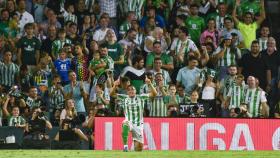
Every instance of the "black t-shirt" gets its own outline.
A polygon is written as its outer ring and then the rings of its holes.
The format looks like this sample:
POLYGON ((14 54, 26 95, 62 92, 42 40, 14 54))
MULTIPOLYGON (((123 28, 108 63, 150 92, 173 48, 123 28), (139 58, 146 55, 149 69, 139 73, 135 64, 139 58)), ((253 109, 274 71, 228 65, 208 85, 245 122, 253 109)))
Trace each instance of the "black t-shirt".
POLYGON ((242 73, 247 80, 248 76, 253 76, 257 78, 258 78, 259 82, 259 86, 263 89, 265 89, 267 82, 266 76, 266 72, 269 68, 265 61, 265 60, 262 54, 261 53, 256 57, 252 56, 251 53, 247 53, 243 55, 239 63, 239 66, 242 67, 242 73))
POLYGON ((52 45, 52 44, 54 40, 52 40, 49 38, 45 39, 42 43, 41 50, 43 52, 47 52, 51 57, 52 45))
POLYGON ((265 61, 271 71, 272 75, 272 78, 276 78, 278 75, 278 67, 280 64, 280 56, 279 52, 275 51, 273 54, 269 55, 268 56, 267 50, 265 50, 260 53, 262 54, 265 61))
POLYGON ((82 43, 82 38, 79 36, 77 35, 73 38, 69 36, 67 36, 67 38, 72 41, 70 42, 74 45, 80 43, 82 43))
POLYGON ((198 102, 199 103, 186 102, 188 103, 181 104, 179 105, 180 111, 180 116, 183 117, 205 117, 204 109, 204 105, 203 104, 198 102), (203 112, 199 114, 198 112, 199 108, 201 110, 203 110, 203 112))
POLYGON ((81 25, 82 25, 84 16, 87 15, 89 15, 89 12, 86 10, 85 10, 81 12, 80 11, 76 11, 75 14, 77 16, 78 26, 81 25))
POLYGON ((45 133, 46 131, 46 122, 45 120, 36 118, 37 119, 31 120, 28 122, 30 126, 30 132, 29 132, 30 134, 37 133, 45 133))

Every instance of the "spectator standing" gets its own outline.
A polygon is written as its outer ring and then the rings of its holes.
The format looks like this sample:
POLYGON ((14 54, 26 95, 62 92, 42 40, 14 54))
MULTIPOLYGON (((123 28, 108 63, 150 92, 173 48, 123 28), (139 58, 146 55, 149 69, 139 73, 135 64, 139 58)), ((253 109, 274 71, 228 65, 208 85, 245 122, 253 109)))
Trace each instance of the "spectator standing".
POLYGON ((218 108, 216 104, 216 97, 218 96, 220 89, 220 84, 219 82, 215 83, 213 80, 215 76, 216 72, 214 70, 208 69, 207 75, 206 77, 206 81, 203 83, 198 85, 201 89, 201 98, 204 105, 204 111, 206 115, 206 117, 214 117, 218 116, 218 108))
POLYGON ((53 77, 52 84, 50 87, 49 96, 50 106, 50 110, 51 108, 50 112, 54 112, 57 108, 58 109, 60 110, 64 108, 64 98, 65 92, 64 94, 63 88, 62 86, 60 77, 58 75, 54 75, 53 77))
POLYGON ((88 65, 89 67, 89 60, 88 55, 85 54, 83 48, 80 44, 76 44, 75 46, 75 50, 76 56, 72 59, 71 63, 72 69, 73 70, 76 72, 77 76, 77 80, 80 81, 87 81, 89 76, 88 65))
POLYGON ((216 27, 214 19, 210 19, 208 20, 207 29, 201 34, 200 39, 200 45, 202 45, 207 42, 204 41, 206 41, 206 37, 210 36, 211 38, 212 36, 214 46, 216 47, 218 46, 220 41, 219 41, 221 36, 221 32, 216 29, 216 27))
POLYGON ((236 84, 230 87, 229 91, 228 92, 227 97, 224 103, 223 104, 224 108, 227 109, 231 110, 233 108, 239 108, 242 103, 244 103, 244 97, 245 88, 248 88, 243 84, 244 80, 244 76, 242 75, 237 75, 236 79, 235 79, 236 84))
POLYGON ((69 83, 68 72, 70 70, 71 66, 71 61, 68 57, 67 59, 67 55, 65 51, 65 50, 62 49, 60 53, 59 52, 59 57, 58 59, 54 61, 54 67, 56 71, 61 78, 62 85, 65 85, 69 83))
POLYGON ((156 40, 153 44, 153 52, 152 52, 147 56, 146 61, 146 68, 150 70, 154 67, 154 62, 155 58, 160 58, 162 61, 162 66, 161 68, 166 70, 168 71, 172 71, 174 69, 173 62, 173 58, 162 51, 161 47, 161 43, 157 41, 156 40))
POLYGON ((35 107, 39 108, 40 106, 40 108, 44 107, 42 108, 47 108, 46 101, 45 103, 39 95, 38 97, 38 92, 37 87, 33 86, 29 87, 28 95, 27 98, 21 99, 20 100, 20 107, 23 108, 27 108, 31 109, 35 107))
POLYGON ((217 30, 222 31, 220 30, 224 29, 225 25, 225 18, 231 17, 230 16, 228 13, 228 7, 226 3, 224 2, 219 2, 217 6, 217 11, 208 15, 207 18, 208 20, 212 18, 215 20, 216 28, 217 30))
POLYGON ((157 57, 155 58, 154 59, 153 66, 154 64, 152 71, 150 72, 152 72, 154 76, 158 73, 161 73, 163 77, 164 83, 164 85, 169 85, 167 84, 171 83, 171 79, 169 74, 168 71, 167 71, 163 69, 162 68, 162 59, 157 57))
POLYGON ((270 33, 270 30, 268 26, 262 26, 260 32, 260 36, 257 40, 259 41, 260 49, 262 51, 266 49, 267 49, 267 44, 270 33))
POLYGON ((94 40, 99 44, 103 44, 105 41, 105 37, 107 32, 110 28, 108 26, 108 22, 106 18, 105 17, 101 17, 99 20, 99 22, 100 28, 95 31, 93 35, 93 40, 94 40))
POLYGON ((253 76, 259 80, 259 85, 262 89, 266 89, 267 84, 271 82, 271 71, 269 67, 265 61, 264 56, 260 54, 260 49, 258 41, 254 40, 256 41, 253 41, 251 46, 251 50, 250 52, 243 55, 240 61, 239 66, 239 73, 242 73, 246 79, 247 78, 250 76, 253 76))
POLYGON ((9 23, 10 19, 9 21, 10 16, 8 10, 4 9, 1 10, 1 14, 0 29, 0 34, 5 36, 7 38, 9 34, 10 29, 9 28, 9 23))
POLYGON ((224 20, 224 27, 222 31, 222 37, 224 37, 228 34, 232 34, 231 35, 234 33, 238 36, 237 40, 238 42, 236 43, 238 43, 237 47, 239 48, 243 48, 244 46, 244 40, 242 35, 240 31, 234 28, 234 24, 232 18, 228 17, 227 16, 224 20))
MULTIPOLYGON (((261 0, 261 8, 260 17, 256 20, 258 21, 254 22, 254 14, 250 12, 246 12, 243 17, 244 17, 244 22, 240 22, 238 18, 236 12, 238 6, 239 8, 240 4, 240 0, 236 0, 236 2, 232 15, 234 21, 237 27, 240 31, 243 36, 245 45, 245 48, 249 49, 252 42, 253 41, 256 39, 256 31, 262 23, 266 17, 264 5, 264 0, 261 0)), ((246 76, 245 77, 246 79, 246 76)))
POLYGON ((33 71, 35 67, 39 62, 40 54, 40 50, 41 44, 39 40, 35 37, 34 36, 34 27, 32 23, 27 23, 29 24, 26 24, 24 28, 25 28, 26 36, 21 37, 17 43, 18 53, 17 57, 19 65, 21 65, 23 64, 28 66, 29 71, 33 71))
POLYGON ((161 73, 157 73, 155 76, 155 88, 157 92, 156 96, 151 100, 150 112, 150 116, 155 117, 166 117, 167 115, 167 107, 164 101, 164 98, 167 96, 168 92, 168 86, 167 88, 164 84, 163 75, 161 73))
POLYGON ((86 48, 86 44, 84 43, 83 38, 85 37, 85 33, 82 38, 81 36, 80 36, 76 33, 78 33, 77 30, 78 32, 77 28, 77 24, 72 22, 69 24, 69 33, 68 31, 67 39, 69 39, 73 45, 77 44, 81 44, 85 47, 83 48, 86 48))
POLYGON ((218 61, 217 67, 219 79, 221 80, 222 79, 226 76, 227 71, 227 67, 231 65, 237 65, 238 60, 241 58, 241 51, 237 48, 233 46, 232 45, 232 38, 231 34, 226 34, 228 35, 224 36, 223 42, 221 44, 212 55, 214 59, 218 61))
POLYGON ((19 0, 17 1, 18 9, 17 14, 19 17, 19 26, 21 34, 23 35, 24 31, 25 25, 29 23, 33 23, 34 21, 34 19, 32 15, 26 11, 26 5, 25 0, 19 0))
POLYGON ((137 56, 133 58, 132 65, 134 66, 129 66, 125 67, 121 75, 123 77, 125 76, 131 79, 131 85, 133 85, 136 89, 137 93, 139 93, 140 89, 140 88, 143 84, 144 83, 145 75, 144 60, 142 56, 137 56))
POLYGON ((117 38, 113 30, 108 30, 105 39, 106 37, 106 42, 105 44, 108 50, 108 55, 113 59, 114 63, 114 78, 117 78, 120 74, 123 68, 125 67, 124 62, 124 54, 123 49, 119 43, 117 43, 117 38))
POLYGON ((190 38, 195 44, 199 44, 199 39, 201 34, 205 27, 205 23, 203 18, 201 18, 198 14, 198 5, 196 4, 192 4, 190 7, 190 13, 191 13, 189 17, 187 18, 185 22, 189 32, 190 38))
POLYGON ((255 77, 251 76, 249 76, 247 80, 248 85, 248 89, 245 90, 245 102, 248 106, 248 110, 252 117, 265 117, 265 118, 269 116, 269 108, 267 104, 267 100, 265 96, 265 91, 264 91, 258 87, 257 86, 255 77))
POLYGON ((62 26, 60 22, 59 22, 57 18, 57 14, 53 11, 55 10, 49 9, 48 9, 46 13, 46 17, 48 18, 41 23, 40 24, 45 33, 47 32, 47 28, 51 25, 57 26, 55 27, 58 29, 62 28, 62 26))
POLYGON ((188 29, 185 27, 180 27, 179 30, 179 36, 173 40, 170 50, 171 56, 173 56, 174 62, 175 63, 174 67, 178 69, 179 67, 183 66, 191 52, 198 58, 200 58, 200 53, 196 45, 192 40, 188 38, 188 29))
POLYGON ((98 0, 98 1, 100 8, 100 14, 106 13, 108 14, 110 18, 111 23, 115 28, 117 25, 117 0, 98 0))
POLYGON ((75 72, 73 71, 68 72, 70 83, 65 86, 64 85, 64 90, 66 98, 66 99, 73 98, 73 99, 75 103, 75 107, 78 113, 79 112, 86 112, 86 110, 84 102, 85 101, 87 100, 88 96, 89 89, 88 84, 84 83, 82 82, 84 81, 77 81, 77 77, 75 72))
POLYGON ((8 126, 11 126, 19 128, 25 128, 26 124, 26 120, 21 116, 20 115, 20 108, 17 106, 13 106, 12 109, 12 113, 11 115, 7 109, 9 107, 7 107, 10 100, 10 96, 8 96, 2 108, 4 116, 6 116, 8 121, 8 126))
POLYGON ((13 0, 6 0, 6 8, 9 12, 10 16, 17 15, 16 10, 16 2, 13 0))
POLYGON ((176 84, 177 86, 182 84, 183 86, 184 84, 186 94, 190 95, 191 91, 194 90, 195 87, 197 83, 200 73, 199 67, 198 69, 197 67, 198 63, 198 59, 195 57, 191 56, 188 61, 188 65, 180 69, 177 75, 176 79, 177 83, 176 84))
POLYGON ((129 11, 127 14, 126 20, 120 25, 119 30, 119 35, 120 33, 121 37, 124 37, 126 33, 131 27, 132 24, 131 24, 133 20, 136 20, 136 17, 134 12, 133 11, 129 11))
POLYGON ((270 107, 270 116, 273 116, 276 104, 279 99, 278 98, 279 95, 276 93, 280 93, 278 92, 277 83, 277 78, 279 75, 280 56, 280 55, 277 49, 276 48, 276 41, 273 37, 269 37, 267 41, 267 49, 263 50, 261 53, 266 63, 271 71, 271 81, 267 83, 267 86, 265 90, 268 94, 268 104, 270 107))
POLYGON ((19 69, 18 65, 12 62, 12 53, 9 51, 5 51, 3 61, 0 61, 0 85, 6 89, 7 90, 8 90, 12 87, 11 86, 15 85, 16 81, 18 81, 19 69))
POLYGON ((46 53, 50 56, 53 56, 51 55, 52 51, 52 43, 56 40, 57 34, 57 30, 55 26, 53 25, 52 25, 48 27, 47 36, 47 38, 46 39, 42 41, 42 44, 41 49, 42 53, 46 53))
POLYGON ((58 34, 58 39, 56 39, 56 40, 52 42, 52 52, 51 50, 52 59, 55 60, 58 58, 58 54, 60 50, 64 47, 65 44, 72 44, 71 39, 70 41, 67 37, 66 39, 66 33, 65 29, 61 28, 63 29, 59 29, 58 34))
POLYGON ((166 25, 163 17, 159 15, 156 15, 156 12, 154 7, 149 7, 148 9, 147 7, 146 16, 143 17, 140 21, 140 27, 143 28, 145 27, 147 22, 149 18, 154 18, 155 20, 156 26, 160 27, 161 28, 165 28, 166 25))

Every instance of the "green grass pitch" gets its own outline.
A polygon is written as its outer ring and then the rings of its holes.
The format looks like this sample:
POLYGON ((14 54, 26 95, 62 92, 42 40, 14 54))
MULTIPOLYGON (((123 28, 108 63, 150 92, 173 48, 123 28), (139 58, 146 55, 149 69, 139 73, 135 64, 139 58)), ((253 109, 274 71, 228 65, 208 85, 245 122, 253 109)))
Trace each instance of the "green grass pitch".
POLYGON ((0 158, 280 158, 280 152, 276 151, 152 151, 134 152, 132 151, 125 153, 121 151, 100 151, 78 150, 0 150, 0 158))

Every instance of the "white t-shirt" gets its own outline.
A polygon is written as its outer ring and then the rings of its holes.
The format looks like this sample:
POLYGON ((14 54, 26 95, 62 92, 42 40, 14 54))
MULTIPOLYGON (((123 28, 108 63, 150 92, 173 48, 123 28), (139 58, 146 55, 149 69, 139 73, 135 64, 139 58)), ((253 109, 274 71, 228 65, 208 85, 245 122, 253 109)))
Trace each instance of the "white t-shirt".
POLYGON ((172 43, 170 50, 172 51, 176 51, 175 52, 177 55, 179 51, 182 44, 186 45, 184 46, 185 52, 194 51, 198 51, 198 49, 194 42, 190 39, 187 39, 184 41, 179 40, 179 38, 175 38, 172 43))
MULTIPOLYGON (((109 28, 104 29, 106 30, 99 29, 94 32, 93 36, 93 40, 94 40, 98 42, 104 40, 107 32, 109 29, 109 28)), ((113 32, 115 31, 113 30, 112 30, 113 32)))
POLYGON ((24 26, 28 23, 34 23, 34 19, 32 15, 26 11, 22 14, 18 12, 17 11, 17 15, 18 15, 20 19, 19 22, 19 26, 21 34, 23 34, 24 30, 24 26))

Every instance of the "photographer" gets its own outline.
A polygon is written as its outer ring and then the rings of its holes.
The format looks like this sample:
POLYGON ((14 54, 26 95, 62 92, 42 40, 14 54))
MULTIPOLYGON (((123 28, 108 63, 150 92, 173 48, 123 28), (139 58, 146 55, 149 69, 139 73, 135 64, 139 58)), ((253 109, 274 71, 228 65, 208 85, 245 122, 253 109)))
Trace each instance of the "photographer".
POLYGON ((32 116, 30 120, 28 122, 26 128, 27 135, 25 138, 25 139, 38 140, 49 140, 49 136, 46 133, 46 129, 52 129, 52 124, 48 121, 46 117, 42 111, 39 107, 33 107, 32 110, 32 116))
POLYGON ((239 107, 233 108, 230 109, 230 117, 233 118, 250 118, 253 116, 248 112, 247 105, 243 103, 241 103, 241 105, 239 107))
POLYGON ((99 104, 95 106, 94 109, 89 109, 89 112, 85 122, 83 122, 83 127, 88 129, 88 130, 87 134, 90 139, 91 146, 90 148, 92 147, 94 150, 94 142, 95 141, 94 137, 95 139, 94 130, 95 132, 94 128, 95 124, 94 126, 94 121, 95 117, 102 117, 111 116, 112 114, 108 108, 107 107, 106 109, 104 104, 99 104))
POLYGON ((76 127, 76 125, 84 121, 81 121, 77 114, 77 112, 75 108, 75 104, 73 99, 67 99, 65 102, 65 107, 62 111, 60 117, 60 125, 61 129, 57 134, 54 139, 54 140, 58 141, 69 140, 75 140, 78 138, 80 138, 82 140, 88 141, 88 139, 86 135, 79 129, 76 127), (70 137, 71 135, 71 138, 67 138, 65 137, 70 137), (76 137, 77 136, 79 137, 76 137))

